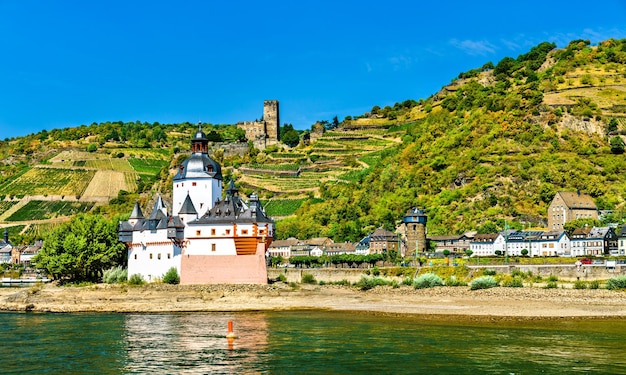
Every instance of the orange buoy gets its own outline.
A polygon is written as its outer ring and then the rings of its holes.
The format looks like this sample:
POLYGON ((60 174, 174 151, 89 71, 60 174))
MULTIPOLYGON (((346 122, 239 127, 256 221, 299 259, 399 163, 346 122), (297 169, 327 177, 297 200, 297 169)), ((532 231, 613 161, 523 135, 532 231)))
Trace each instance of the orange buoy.
POLYGON ((226 336, 226 338, 232 339, 236 338, 236 336, 233 331, 233 324, 231 320, 229 320, 228 323, 228 332, 226 336))

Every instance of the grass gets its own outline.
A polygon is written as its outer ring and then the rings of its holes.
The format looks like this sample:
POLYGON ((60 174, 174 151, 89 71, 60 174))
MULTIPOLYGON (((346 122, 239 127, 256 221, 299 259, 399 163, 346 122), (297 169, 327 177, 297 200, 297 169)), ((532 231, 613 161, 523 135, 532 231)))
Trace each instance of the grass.
POLYGON ((47 219, 59 216, 68 216, 80 213, 87 212, 92 209, 95 203, 93 202, 76 202, 54 201, 30 201, 10 216, 6 221, 22 221, 47 219))

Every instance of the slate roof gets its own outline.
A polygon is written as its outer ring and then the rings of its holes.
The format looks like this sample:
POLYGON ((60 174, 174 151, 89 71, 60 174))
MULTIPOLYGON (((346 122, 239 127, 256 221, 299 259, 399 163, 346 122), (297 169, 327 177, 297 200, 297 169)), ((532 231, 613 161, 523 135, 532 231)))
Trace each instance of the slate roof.
POLYGON ((200 224, 220 224, 243 223, 271 223, 274 221, 267 217, 256 194, 250 195, 250 206, 246 205, 238 194, 238 190, 235 186, 232 179, 226 192, 225 199, 217 202, 214 206, 201 217, 188 223, 189 225, 200 224))
POLYGON ((135 202, 135 204, 132 212, 130 216, 130 219, 143 219, 144 217, 144 216, 138 202, 135 202))
MULTIPOLYGON (((223 179, 221 172, 221 166, 206 153, 197 151, 192 153, 192 155, 181 164, 177 173, 174 177, 174 181, 182 180, 188 178, 199 178, 208 177, 220 180, 223 179)), ((197 143, 207 144, 208 140, 200 128, 192 141, 192 144, 197 143)))
POLYGON ((185 199, 179 212, 179 214, 188 214, 197 215, 197 212, 192 202, 189 194, 188 193, 185 199))

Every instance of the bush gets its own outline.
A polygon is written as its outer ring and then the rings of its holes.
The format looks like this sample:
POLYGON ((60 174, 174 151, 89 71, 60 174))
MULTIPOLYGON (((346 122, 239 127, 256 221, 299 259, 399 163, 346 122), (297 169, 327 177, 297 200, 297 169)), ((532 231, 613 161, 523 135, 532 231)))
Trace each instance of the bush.
POLYGON ((285 274, 284 273, 280 273, 278 277, 278 281, 282 282, 286 282, 287 280, 287 278, 285 274))
POLYGON ((120 266, 114 267, 108 270, 104 271, 103 276, 103 282, 109 284, 125 282, 128 278, 127 269, 125 269, 120 266))
POLYGON ((454 276, 451 276, 445 280, 445 285, 448 286, 467 286, 467 283, 461 280, 460 280, 454 276))
POLYGON ((177 270, 175 267, 171 267, 165 274, 163 277, 163 282, 167 284, 179 284, 180 282, 180 278, 178 274, 177 270))
POLYGON ((304 273, 302 274, 301 283, 306 284, 316 284, 317 282, 315 278, 312 274, 308 273, 304 273))
POLYGON ((437 286, 443 286, 443 282, 442 278, 432 273, 428 273, 418 276, 413 282, 413 287, 416 289, 429 288, 437 286))
POLYGON ((361 279, 354 285, 364 291, 371 289, 377 286, 381 286, 390 285, 390 281, 379 277, 370 277, 362 276, 361 279))
POLYGON ((140 274, 134 274, 129 278, 128 283, 131 285, 143 285, 145 282, 143 278, 140 274))
POLYGON ((524 278, 528 275, 526 273, 518 269, 515 269, 511 271, 511 276, 513 277, 517 277, 524 278))
POLYGON ((558 277, 554 275, 550 275, 547 280, 550 282, 554 282, 558 281, 558 277))
POLYGON ((503 279, 501 285, 504 287, 518 288, 522 288, 523 286, 523 281, 521 277, 507 277, 503 279))
POLYGON ((620 276, 618 277, 609 279, 606 283, 606 288, 610 290, 613 290, 626 289, 626 276, 620 276))
POLYGON ((497 286, 498 284, 496 280, 493 276, 484 276, 474 279, 470 284, 470 289, 472 290, 483 289, 487 289, 492 288, 497 286))
POLYGON ((413 278, 409 277, 407 277, 403 279, 402 284, 402 285, 411 286, 413 283, 413 278))
POLYGON ((585 281, 581 280, 576 280, 573 286, 574 289, 586 289, 587 287, 587 283, 585 281))
POLYGON ((557 283, 553 281, 550 281, 549 283, 548 281, 545 287, 545 289, 552 289, 557 288, 557 283))
POLYGON ((593 281, 589 282, 589 289, 599 289, 599 284, 598 280, 591 280, 593 281))
POLYGON ((491 270, 487 269, 483 271, 483 274, 487 276, 495 276, 497 272, 495 270, 491 270))
POLYGON ((371 272, 373 276, 378 276, 380 275, 380 271, 378 267, 376 266, 373 267, 371 272))

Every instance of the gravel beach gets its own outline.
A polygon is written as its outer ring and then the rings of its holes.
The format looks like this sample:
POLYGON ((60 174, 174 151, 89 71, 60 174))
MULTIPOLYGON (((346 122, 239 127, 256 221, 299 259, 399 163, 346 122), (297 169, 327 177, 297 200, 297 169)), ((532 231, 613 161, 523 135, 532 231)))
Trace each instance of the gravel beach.
POLYGON ((379 287, 365 291, 353 287, 332 285, 298 285, 295 289, 283 282, 269 285, 181 285, 151 284, 138 287, 102 284, 82 287, 39 285, 28 288, 0 288, 0 311, 60 312, 146 312, 260 311, 309 310, 350 311, 380 314, 409 314, 435 318, 466 319, 532 319, 581 318, 615 318, 626 317, 626 292, 600 289, 592 290, 495 287, 490 289, 472 291, 467 287, 438 287, 426 289, 417 289, 407 286, 397 288, 379 287))

